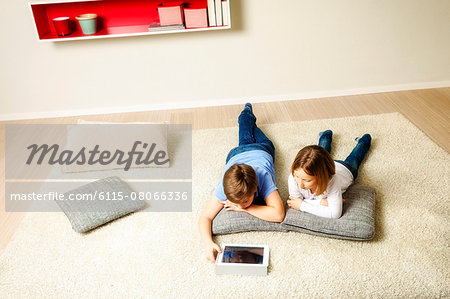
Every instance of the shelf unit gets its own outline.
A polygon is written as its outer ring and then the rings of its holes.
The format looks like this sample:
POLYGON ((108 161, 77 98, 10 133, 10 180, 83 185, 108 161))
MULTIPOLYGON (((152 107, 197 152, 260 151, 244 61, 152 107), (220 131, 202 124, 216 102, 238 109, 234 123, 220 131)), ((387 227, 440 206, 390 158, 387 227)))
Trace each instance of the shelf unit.
MULTIPOLYGON (((28 2, 34 22, 38 40, 41 41, 64 41, 132 36, 204 31, 230 29, 231 27, 231 20, 230 13, 228 13, 228 26, 216 26, 203 28, 187 29, 182 29, 153 32, 148 32, 148 26, 153 22, 159 22, 159 17, 157 8, 160 3, 167 5, 183 2, 178 0, 109 0, 52 0, 48 1, 36 1, 28 2), (98 14, 98 29, 97 33, 90 35, 84 35, 78 23, 75 19, 75 16, 86 13, 94 13, 98 14), (53 18, 65 16, 70 18, 72 33, 69 35, 61 37, 57 35, 52 22, 53 18)), ((203 7, 207 7, 207 0, 184 0, 185 6, 203 7)), ((230 0, 227 0, 228 12, 230 12, 230 0)))

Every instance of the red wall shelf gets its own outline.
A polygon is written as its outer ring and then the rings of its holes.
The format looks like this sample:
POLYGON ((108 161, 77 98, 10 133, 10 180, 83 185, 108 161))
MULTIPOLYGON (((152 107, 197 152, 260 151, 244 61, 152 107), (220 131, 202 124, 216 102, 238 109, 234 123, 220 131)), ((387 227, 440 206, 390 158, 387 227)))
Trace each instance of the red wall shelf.
MULTIPOLYGON (((56 0, 52 1, 36 1, 29 3, 37 32, 38 40, 43 41, 61 41, 85 39, 108 38, 114 37, 146 35, 215 30, 227 29, 232 28, 229 13, 228 15, 228 26, 216 26, 203 28, 187 29, 181 29, 153 32, 149 32, 148 27, 152 22, 159 22, 159 16, 157 8, 159 4, 169 5, 172 3, 180 3, 179 0, 87 0, 80 1, 73 0, 56 0), (95 34, 89 35, 84 35, 75 17, 87 13, 94 13, 98 15, 98 30, 95 34), (57 36, 51 19, 64 16, 69 17, 72 30, 71 35, 61 36, 57 36)), ((187 7, 207 7, 207 0, 186 0, 184 2, 187 7)), ((229 12, 229 5, 230 0, 227 3, 229 12)))

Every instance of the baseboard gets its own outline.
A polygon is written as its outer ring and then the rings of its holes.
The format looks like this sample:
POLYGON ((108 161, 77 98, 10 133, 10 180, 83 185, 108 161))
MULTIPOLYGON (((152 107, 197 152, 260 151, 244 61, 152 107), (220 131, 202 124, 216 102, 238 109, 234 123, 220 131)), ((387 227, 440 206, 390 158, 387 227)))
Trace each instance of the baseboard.
POLYGON ((258 103, 297 100, 312 99, 330 97, 358 95, 388 92, 450 87, 450 81, 438 81, 436 82, 423 82, 406 84, 359 88, 355 89, 310 92, 291 94, 287 94, 264 96, 258 96, 234 98, 197 101, 170 102, 159 104, 108 107, 73 110, 68 110, 41 112, 27 113, 0 114, 0 121, 7 121, 31 119, 39 119, 102 114, 126 113, 133 112, 167 110, 219 106, 242 104, 247 102, 258 103))

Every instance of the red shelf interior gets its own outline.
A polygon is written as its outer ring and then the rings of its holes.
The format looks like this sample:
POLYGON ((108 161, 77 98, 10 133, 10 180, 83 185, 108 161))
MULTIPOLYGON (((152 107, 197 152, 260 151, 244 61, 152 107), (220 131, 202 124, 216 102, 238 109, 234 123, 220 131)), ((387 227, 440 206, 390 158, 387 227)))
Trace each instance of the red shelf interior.
MULTIPOLYGON (((92 1, 68 3, 32 4, 32 10, 40 40, 49 39, 59 39, 79 37, 85 36, 75 18, 78 14, 95 13, 98 15, 98 31, 94 35, 129 34, 143 32, 148 32, 148 26, 153 22, 159 22, 159 17, 157 8, 159 4, 163 3, 164 5, 179 4, 180 0, 162 0, 158 1, 152 0, 105 0, 101 1, 92 1), (70 18, 72 34, 62 37, 57 36, 55 29, 52 22, 53 18, 66 16, 70 18)), ((190 0, 185 2, 186 7, 207 7, 207 0, 190 0)))

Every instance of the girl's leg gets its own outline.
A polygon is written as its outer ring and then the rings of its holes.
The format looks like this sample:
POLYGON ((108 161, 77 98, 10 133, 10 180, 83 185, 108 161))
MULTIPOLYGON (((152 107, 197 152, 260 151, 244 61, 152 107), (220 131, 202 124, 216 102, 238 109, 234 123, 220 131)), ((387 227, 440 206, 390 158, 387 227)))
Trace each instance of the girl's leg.
POLYGON ((253 113, 252 111, 252 107, 250 103, 247 103, 238 118, 239 130, 239 146, 247 144, 255 143, 254 133, 254 129, 256 126, 256 118, 253 113))
POLYGON ((330 130, 325 130, 327 131, 320 132, 319 135, 319 140, 318 145, 322 147, 329 153, 331 153, 331 149, 332 137, 333 132, 330 130))
POLYGON ((351 172, 353 173, 354 179, 355 180, 358 174, 358 170, 371 145, 371 135, 369 134, 364 134, 361 138, 357 138, 357 144, 354 148, 350 154, 345 160, 344 163, 351 167, 351 172))

